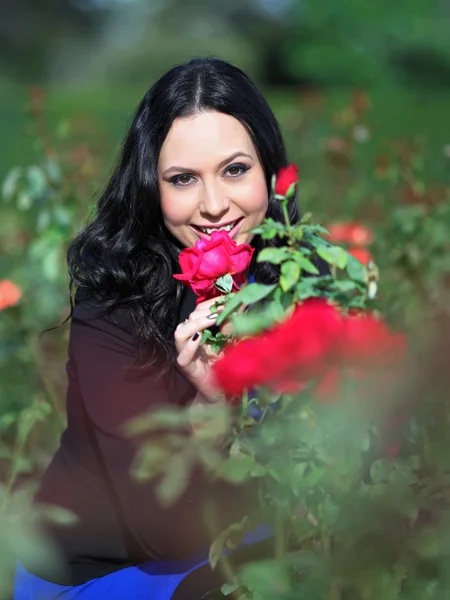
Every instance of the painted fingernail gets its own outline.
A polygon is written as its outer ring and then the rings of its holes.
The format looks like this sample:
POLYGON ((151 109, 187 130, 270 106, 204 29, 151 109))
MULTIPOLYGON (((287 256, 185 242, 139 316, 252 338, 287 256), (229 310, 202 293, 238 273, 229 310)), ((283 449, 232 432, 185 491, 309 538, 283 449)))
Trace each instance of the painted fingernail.
POLYGON ((214 312, 209 314, 208 313, 207 318, 213 320, 211 319, 216 319, 218 317, 218 313, 216 312, 214 312))
POLYGON ((192 339, 191 337, 192 341, 196 341, 198 338, 200 334, 198 333, 200 332, 196 332, 192 337, 192 339))

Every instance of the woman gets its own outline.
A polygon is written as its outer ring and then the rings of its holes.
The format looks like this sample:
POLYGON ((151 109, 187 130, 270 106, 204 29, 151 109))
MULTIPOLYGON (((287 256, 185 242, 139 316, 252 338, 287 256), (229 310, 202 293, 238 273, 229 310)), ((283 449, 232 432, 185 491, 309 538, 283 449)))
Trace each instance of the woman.
MULTIPOLYGON (((47 521, 43 525, 62 558, 64 570, 32 573, 20 564, 16 574, 15 600, 130 598, 160 600, 198 598, 223 581, 207 565, 207 548, 218 531, 239 520, 256 501, 254 486, 234 486, 223 483, 208 483, 198 468, 182 497, 169 509, 162 508, 155 497, 153 482, 138 482, 129 474, 132 463, 145 437, 126 439, 121 428, 126 421, 157 406, 173 403, 184 406, 216 400, 218 391, 211 382, 210 367, 200 346, 200 332, 212 326, 217 315, 211 314, 212 299, 196 305, 193 293, 172 277, 179 271, 178 253, 216 228, 225 227, 237 243, 250 243, 257 249, 281 242, 264 241, 248 232, 267 216, 282 221, 280 204, 270 195, 270 177, 288 163, 277 121, 258 89, 241 70, 219 59, 194 59, 169 71, 144 95, 125 140, 118 165, 99 201, 95 217, 71 244, 68 254, 69 274, 77 289, 72 315, 68 358, 67 427, 62 436, 60 446, 42 480, 35 502, 63 507, 76 516, 76 522, 69 525, 47 521), (209 531, 204 514, 205 500, 213 503, 219 516, 216 532, 209 531)), ((256 281, 272 282, 277 274, 269 263, 259 264, 254 259, 249 269, 256 281)), ((294 199, 289 208, 292 223, 299 219, 294 199)))

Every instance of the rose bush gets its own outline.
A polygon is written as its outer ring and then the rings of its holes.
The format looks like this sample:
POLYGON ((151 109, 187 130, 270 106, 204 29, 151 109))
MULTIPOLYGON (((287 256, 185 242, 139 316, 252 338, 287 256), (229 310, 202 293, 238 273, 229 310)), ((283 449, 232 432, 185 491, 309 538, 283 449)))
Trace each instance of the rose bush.
MULTIPOLYGON (((159 436, 158 452, 143 452, 137 463, 137 477, 159 475, 162 482, 160 496, 164 503, 175 499, 195 458, 215 479, 262 484, 261 515, 250 516, 219 537, 212 550, 212 561, 256 522, 275 520, 274 554, 268 561, 256 562, 230 574, 224 594, 252 600, 282 600, 302 598, 344 600, 440 600, 449 596, 448 573, 450 450, 448 380, 449 328, 426 320, 421 309, 434 310, 439 285, 448 285, 449 206, 448 197, 448 152, 444 158, 440 147, 390 139, 376 163, 369 157, 376 145, 357 141, 356 128, 365 123, 344 110, 332 126, 326 112, 316 114, 317 128, 308 136, 290 119, 284 123, 301 146, 294 151, 314 159, 305 164, 300 206, 324 218, 348 216, 350 223, 369 224, 377 232, 370 250, 380 264, 382 274, 376 306, 392 322, 422 326, 428 338, 438 329, 444 340, 436 351, 422 351, 401 392, 375 378, 345 387, 339 398, 334 391, 353 380, 354 368, 347 379, 345 369, 331 369, 313 390, 282 394, 275 410, 271 403, 277 395, 263 387, 231 406, 219 404, 207 407, 205 438, 187 439, 184 432, 177 438, 176 426, 189 427, 189 415, 172 406, 159 416, 154 412, 138 417, 138 431, 171 428, 171 436, 159 436), (327 126, 335 128, 333 143, 320 150, 320 141, 327 126), (226 460, 217 451, 216 435, 227 437, 226 460), (361 411, 370 409, 375 419, 359 419, 361 411), (259 421, 249 417, 256 406, 259 421), (350 411, 343 405, 354 398, 350 411)), ((1 379, 0 451, 3 457, 2 495, 10 498, 8 506, 17 506, 15 476, 29 476, 44 464, 56 445, 62 424, 48 408, 54 397, 64 401, 66 329, 45 338, 36 353, 38 332, 67 315, 65 246, 85 221, 86 198, 94 196, 101 180, 97 159, 84 145, 73 146, 72 128, 68 137, 36 164, 13 169, 4 182, 4 209, 15 216, 9 221, 3 211, 2 276, 19 284, 27 301, 1 314, 1 379), (42 381, 38 368, 42 356, 61 357, 60 366, 49 363, 47 372, 61 377, 61 389, 42 381)), ((286 251, 265 252, 265 260, 278 260, 283 272, 276 289, 253 283, 225 297, 227 311, 238 344, 289 319, 292 306, 312 297, 324 297, 358 315, 363 305, 373 306, 373 274, 355 259, 367 257, 370 249, 351 237, 346 241, 335 241, 306 219, 292 231, 299 237, 286 251), (330 260, 331 274, 319 276, 314 270, 316 256, 330 260), (294 252, 302 235, 314 251, 294 252), (258 308, 237 317, 236 309, 254 302, 258 308), (316 233, 332 244, 321 245, 316 233)), ((1 523, 3 538, 0 548, 2 576, 12 561, 11 543, 19 536, 1 523)), ((272 222, 261 226, 256 236, 289 238, 286 228, 272 222)), ((359 332, 369 347, 379 343, 363 326, 359 332)), ((292 184, 288 179, 278 191, 287 193, 292 184)), ((357 367, 360 375, 371 369, 368 363, 357 367)), ((34 545, 41 561, 43 540, 34 545)), ((28 529, 23 518, 13 520, 28 529)), ((28 537, 22 544, 32 547, 28 537)))

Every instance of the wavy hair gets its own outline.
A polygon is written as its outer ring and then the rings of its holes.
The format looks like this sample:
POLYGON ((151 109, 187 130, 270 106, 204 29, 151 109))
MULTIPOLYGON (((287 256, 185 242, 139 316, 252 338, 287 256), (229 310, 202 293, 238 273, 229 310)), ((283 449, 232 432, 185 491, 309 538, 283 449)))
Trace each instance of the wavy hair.
MULTIPOLYGON (((203 111, 217 111, 233 116, 246 128, 259 155, 265 175, 269 193, 267 216, 276 221, 283 221, 281 206, 271 193, 271 178, 280 168, 288 164, 285 147, 277 120, 261 92, 247 75, 234 65, 217 58, 194 58, 186 63, 174 67, 160 78, 146 93, 138 107, 124 141, 116 167, 97 204, 94 217, 72 242, 68 250, 67 261, 71 282, 97 305, 109 311, 123 309, 129 313, 139 350, 136 366, 151 366, 158 377, 165 374, 175 362, 176 352, 173 339, 184 284, 173 279, 172 275, 180 271, 178 260, 181 245, 166 228, 161 211, 157 169, 159 155, 164 141, 175 119, 190 116, 203 111)), ((274 282, 280 272, 270 263, 256 263, 255 256, 262 247, 281 245, 280 238, 266 241, 256 234, 251 242, 256 251, 251 268, 257 282, 274 282)), ((296 199, 289 201, 289 215, 292 223, 298 222, 299 216, 296 199)))

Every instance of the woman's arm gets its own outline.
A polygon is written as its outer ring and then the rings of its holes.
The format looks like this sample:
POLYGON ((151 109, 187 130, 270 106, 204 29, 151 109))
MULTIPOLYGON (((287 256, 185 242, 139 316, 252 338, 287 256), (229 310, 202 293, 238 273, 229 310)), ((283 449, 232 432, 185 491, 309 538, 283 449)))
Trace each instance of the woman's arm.
MULTIPOLYGON (((124 426, 127 421, 154 408, 172 403, 190 405, 197 393, 194 387, 175 367, 167 376, 155 383, 150 373, 134 376, 126 370, 135 361, 136 349, 126 319, 114 323, 113 317, 98 317, 90 306, 82 303, 75 306, 70 338, 70 359, 74 366, 75 376, 72 386, 79 386, 79 395, 91 426, 126 527, 135 542, 136 552, 142 560, 154 557, 182 557, 188 555, 201 544, 208 543, 210 536, 199 497, 206 483, 200 468, 196 471, 182 496, 172 507, 165 509, 160 506, 155 493, 155 481, 138 481, 130 475, 133 461, 148 435, 128 439, 124 433, 124 426)), ((220 502, 221 528, 241 517, 245 500, 234 486, 220 485, 208 487, 213 502, 220 502)), ((75 407, 68 405, 70 429, 70 414, 75 407)), ((72 390, 72 403, 76 401, 76 392, 72 390)))

